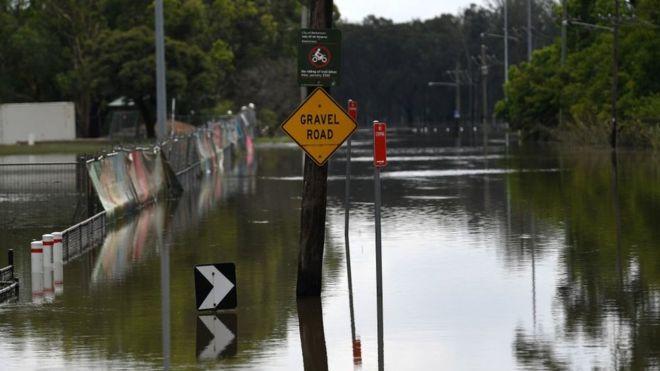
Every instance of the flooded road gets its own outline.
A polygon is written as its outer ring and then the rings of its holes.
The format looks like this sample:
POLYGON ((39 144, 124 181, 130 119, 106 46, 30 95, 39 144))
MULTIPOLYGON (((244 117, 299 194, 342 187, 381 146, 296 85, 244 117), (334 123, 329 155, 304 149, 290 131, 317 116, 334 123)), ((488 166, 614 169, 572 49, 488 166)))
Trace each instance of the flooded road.
MULTIPOLYGON (((649 153, 622 153, 614 163, 607 152, 558 150, 551 148, 507 148, 494 142, 488 148, 435 139, 422 141, 391 135, 388 167, 383 170, 383 231, 384 368, 392 370, 463 370, 660 368, 660 212, 660 159, 649 153)), ((181 199, 163 201, 111 226, 101 246, 64 266, 64 281, 58 292, 34 298, 30 293, 29 241, 50 230, 4 227, 5 241, 0 243, 0 266, 6 264, 6 249, 15 248, 22 286, 19 302, 0 305, 0 368, 120 368, 153 369, 170 368, 378 370, 378 353, 371 142, 358 138, 353 144, 350 244, 352 276, 352 294, 347 281, 344 238, 344 153, 338 151, 330 167, 322 300, 295 301, 302 154, 295 146, 270 145, 259 148, 254 169, 195 181, 181 199), (199 316, 195 309, 193 265, 219 262, 236 263, 238 310, 217 316, 199 316)), ((70 220, 54 227, 67 228, 70 220)))

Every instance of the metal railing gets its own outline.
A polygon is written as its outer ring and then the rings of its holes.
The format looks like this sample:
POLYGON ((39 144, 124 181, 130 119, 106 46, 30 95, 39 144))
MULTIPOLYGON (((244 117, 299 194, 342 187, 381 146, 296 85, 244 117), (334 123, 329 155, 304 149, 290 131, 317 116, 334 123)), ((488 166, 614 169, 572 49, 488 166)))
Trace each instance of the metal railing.
POLYGON ((14 298, 18 298, 18 293, 19 285, 18 280, 15 276, 14 259, 13 250, 8 250, 8 265, 0 270, 0 304, 14 298))
POLYGON ((12 164, 0 163, 0 192, 19 194, 48 192, 52 193, 61 192, 75 193, 79 191, 81 175, 82 170, 77 162, 61 162, 59 163, 22 163, 12 164))
MULTIPOLYGON (((0 228, 12 228, 2 223, 57 229, 63 224, 62 216, 69 214, 73 225, 62 232, 63 246, 63 260, 65 264, 77 258, 102 243, 105 237, 108 214, 102 208, 88 170, 88 162, 97 160, 109 154, 95 156, 79 156, 76 162, 25 164, 0 164, 0 228), (27 216, 23 219, 10 218, 22 209, 27 216), (3 207, 3 197, 7 199, 9 207, 3 207), (47 216, 30 220, 36 214, 47 216), (3 210, 10 210, 6 218, 2 214, 3 210)), ((245 138, 250 137, 256 122, 256 114, 253 107, 243 109, 238 115, 225 117, 215 120, 189 134, 170 137, 157 145, 164 156, 170 170, 180 179, 185 178, 189 181, 198 177, 200 173, 192 170, 210 166, 217 167, 232 158, 230 153, 225 157, 224 152, 232 152, 235 147, 245 147, 245 138)), ((117 151, 135 150, 138 148, 116 147, 117 151)))
POLYGON ((106 212, 103 211, 79 223, 68 228, 62 232, 63 248, 63 263, 67 263, 82 255, 96 246, 103 241, 106 233, 106 212))

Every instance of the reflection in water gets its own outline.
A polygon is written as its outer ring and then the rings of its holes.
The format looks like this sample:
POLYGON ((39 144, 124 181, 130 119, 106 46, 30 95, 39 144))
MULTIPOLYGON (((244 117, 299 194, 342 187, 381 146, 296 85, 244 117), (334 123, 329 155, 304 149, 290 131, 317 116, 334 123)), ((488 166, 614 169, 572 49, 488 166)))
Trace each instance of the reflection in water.
POLYGON ((160 250, 160 242, 164 229, 167 213, 168 203, 158 203, 143 209, 136 217, 113 229, 107 233, 96 261, 92 277, 92 282, 97 283, 114 280, 123 280, 135 266, 149 258, 153 254, 160 250))
POLYGON ((660 339, 656 330, 660 320, 660 302, 658 298, 660 275, 656 266, 650 262, 658 260, 658 233, 649 227, 658 216, 658 198, 648 190, 645 180, 658 181, 657 177, 648 178, 648 170, 659 165, 651 162, 649 167, 640 166, 634 155, 626 155, 625 178, 619 175, 620 156, 612 152, 611 156, 602 155, 568 158, 571 173, 560 176, 560 187, 553 189, 551 184, 527 183, 527 194, 532 200, 531 210, 550 220, 559 217, 566 221, 565 229, 566 243, 560 251, 560 268, 564 272, 556 287, 556 300, 562 309, 553 316, 560 326, 553 336, 527 335, 521 327, 516 329, 515 351, 519 362, 527 367, 560 368, 574 368, 583 365, 616 369, 644 369, 657 367, 660 354, 660 339), (590 348, 593 353, 600 354, 597 361, 566 348, 566 343, 590 348), (570 194, 563 194, 562 189, 571 189, 570 194), (560 197, 553 194, 558 188, 560 197), (625 180, 625 188, 619 185, 625 180))
POLYGON ((300 336, 304 366, 304 369, 308 371, 319 371, 328 370, 328 365, 322 309, 321 299, 314 297, 307 297, 297 299, 297 306, 300 336))
MULTIPOLYGON (((487 157, 479 147, 455 147, 451 144, 396 142, 391 152, 405 160, 392 162, 383 175, 383 272, 387 338, 378 337, 373 231, 372 163, 357 161, 353 166, 350 256, 351 286, 347 281, 344 235, 344 164, 336 160, 330 167, 331 179, 328 189, 328 211, 322 299, 307 310, 295 298, 300 182, 276 180, 299 175, 300 151, 274 148, 256 153, 261 177, 243 176, 192 178, 182 199, 144 210, 138 217, 113 229, 102 246, 64 267, 67 288, 50 303, 31 305, 29 255, 17 265, 26 285, 20 303, 0 306, 0 368, 27 369, 49 364, 56 368, 143 368, 302 369, 379 369, 379 349, 387 359, 387 369, 515 370, 564 369, 659 369, 660 363, 660 228, 659 162, 657 157, 624 152, 613 163, 609 153, 544 149, 512 149, 509 158, 502 147, 490 145, 487 157), (222 327, 203 323, 194 307, 193 265, 221 261, 235 261, 241 289, 240 330, 223 325, 235 334, 236 354, 226 340, 210 338, 209 332, 226 333, 222 327), (203 361, 222 347, 220 358, 203 361), (406 172, 402 176, 384 177, 389 172, 406 172)), ((355 151, 367 157, 372 147, 354 140, 355 151)), ((11 237, 25 241, 44 232, 31 230, 11 237)), ((43 288, 43 273, 33 283, 43 288)))
POLYGON ((238 346, 237 331, 238 325, 236 313, 218 313, 216 314, 199 315, 197 318, 196 335, 196 352, 198 361, 215 361, 221 358, 231 357, 236 355, 238 346))
POLYGON ((161 318, 162 340, 163 368, 165 370, 169 370, 170 366, 170 341, 171 337, 170 318, 170 250, 169 245, 163 244, 162 237, 162 233, 157 233, 156 238, 157 247, 160 253, 161 287, 161 318))

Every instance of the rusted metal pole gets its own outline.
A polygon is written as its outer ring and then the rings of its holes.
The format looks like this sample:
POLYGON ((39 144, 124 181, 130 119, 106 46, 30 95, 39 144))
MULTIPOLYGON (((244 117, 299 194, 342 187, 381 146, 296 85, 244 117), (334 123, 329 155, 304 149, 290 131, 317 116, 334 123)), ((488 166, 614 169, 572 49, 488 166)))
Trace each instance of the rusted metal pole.
MULTIPOLYGON (((310 158, 306 156, 305 161, 301 213, 297 286, 297 297, 320 296, 322 283, 322 264, 324 247, 327 192, 327 177, 328 169, 327 164, 320 166, 316 165, 310 158)), ((326 29, 332 27, 333 0, 311 0, 309 5, 310 17, 310 27, 316 29, 326 29)))

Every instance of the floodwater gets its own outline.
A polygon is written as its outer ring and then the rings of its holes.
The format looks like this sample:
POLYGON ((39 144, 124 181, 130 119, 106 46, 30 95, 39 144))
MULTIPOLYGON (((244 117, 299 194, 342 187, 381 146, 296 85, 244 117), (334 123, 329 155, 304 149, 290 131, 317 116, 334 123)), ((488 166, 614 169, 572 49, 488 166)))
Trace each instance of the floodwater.
POLYGON ((4 265, 6 248, 18 249, 17 264, 22 284, 19 301, 0 306, 0 369, 52 368, 116 368, 147 369, 178 368, 351 370, 356 369, 422 370, 657 369, 660 364, 660 159, 651 153, 623 152, 614 161, 607 151, 507 147, 495 141, 486 148, 448 140, 393 136, 389 150, 389 166, 383 170, 383 332, 381 360, 378 346, 371 143, 360 137, 353 142, 350 235, 352 289, 349 293, 344 237, 344 152, 337 153, 330 168, 322 299, 296 302, 295 293, 301 177, 301 153, 293 146, 275 145, 259 147, 253 169, 201 180, 179 200, 163 201, 109 227, 103 245, 64 266, 64 283, 51 294, 34 297, 30 291, 29 240, 51 230, 14 226, 1 232, 7 236, 0 243, 0 265, 4 265), (236 263, 238 308, 225 314, 198 316, 195 306, 193 271, 194 264, 228 262, 236 263))

